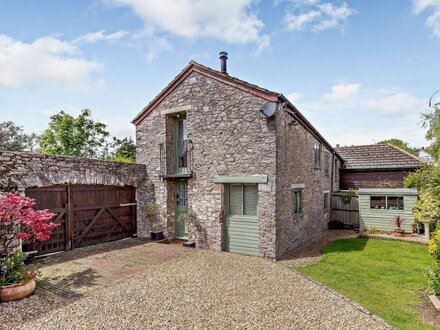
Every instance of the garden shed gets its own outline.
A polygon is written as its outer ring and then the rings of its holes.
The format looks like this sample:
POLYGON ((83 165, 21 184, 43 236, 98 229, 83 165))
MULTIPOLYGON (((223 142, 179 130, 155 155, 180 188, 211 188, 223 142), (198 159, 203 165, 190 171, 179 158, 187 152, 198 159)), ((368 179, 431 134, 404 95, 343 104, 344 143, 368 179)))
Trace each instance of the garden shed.
POLYGON ((404 220, 402 224, 402 229, 406 232, 410 233, 413 231, 412 227, 414 220, 414 216, 412 210, 414 205, 417 200, 417 190, 401 188, 394 189, 376 188, 370 189, 358 189, 359 211, 360 231, 373 228, 384 231, 392 231, 396 229, 395 222, 396 216, 400 216, 404 220))

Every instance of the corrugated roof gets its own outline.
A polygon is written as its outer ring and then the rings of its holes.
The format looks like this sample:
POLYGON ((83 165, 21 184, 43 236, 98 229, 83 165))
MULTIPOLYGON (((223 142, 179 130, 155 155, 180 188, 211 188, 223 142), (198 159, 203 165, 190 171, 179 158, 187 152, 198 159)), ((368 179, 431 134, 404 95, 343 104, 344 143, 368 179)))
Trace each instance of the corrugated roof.
POLYGON ((387 144, 375 144, 373 145, 366 145, 350 146, 336 147, 335 149, 344 161, 344 169, 381 169, 416 168, 422 165, 422 160, 415 156, 393 145, 387 144))

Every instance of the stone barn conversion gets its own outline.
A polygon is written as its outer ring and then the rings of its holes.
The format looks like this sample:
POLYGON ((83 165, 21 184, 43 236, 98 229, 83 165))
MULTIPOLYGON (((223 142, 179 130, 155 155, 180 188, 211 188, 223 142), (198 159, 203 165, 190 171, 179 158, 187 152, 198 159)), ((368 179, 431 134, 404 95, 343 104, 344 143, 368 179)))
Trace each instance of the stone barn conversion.
POLYGON ((409 173, 418 169, 424 163, 421 159, 393 145, 389 144, 384 145, 380 144, 364 145, 336 147, 335 149, 343 160, 343 165, 340 170, 340 188, 344 190, 352 188, 354 189, 365 188, 402 188, 404 179, 409 173))
POLYGON ((150 194, 152 204, 143 210, 138 223, 139 236, 149 237, 152 232, 163 232, 166 237, 184 239, 193 237, 198 247, 255 255, 272 258, 278 258, 302 244, 318 237, 326 230, 330 215, 330 198, 332 191, 339 189, 338 176, 341 159, 332 147, 285 96, 230 76, 226 70, 227 53, 221 53, 221 71, 214 70, 191 61, 175 79, 140 112, 133 121, 136 127, 137 162, 146 165, 149 181, 154 190, 150 194), (179 219, 189 213, 197 220, 197 231, 191 232, 179 219), (147 210, 155 210, 154 215, 147 210))

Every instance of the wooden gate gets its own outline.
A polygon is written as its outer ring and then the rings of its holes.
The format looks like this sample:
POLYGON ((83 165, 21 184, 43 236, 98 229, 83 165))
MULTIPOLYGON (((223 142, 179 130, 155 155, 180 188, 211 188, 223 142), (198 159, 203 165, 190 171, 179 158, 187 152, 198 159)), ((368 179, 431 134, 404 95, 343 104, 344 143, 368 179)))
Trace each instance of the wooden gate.
POLYGON ((94 185, 67 185, 25 189, 26 196, 36 200, 35 209, 48 209, 58 216, 52 221, 62 224, 54 230, 50 239, 41 246, 36 246, 34 242, 23 247, 28 251, 38 249, 40 254, 46 254, 109 241, 130 237, 136 232, 136 211, 135 188, 129 187, 94 185))
POLYGON ((349 203, 344 203, 341 198, 345 193, 343 192, 332 193, 332 205, 331 220, 337 220, 343 223, 347 226, 355 228, 359 228, 359 209, 358 196, 353 196, 349 203))

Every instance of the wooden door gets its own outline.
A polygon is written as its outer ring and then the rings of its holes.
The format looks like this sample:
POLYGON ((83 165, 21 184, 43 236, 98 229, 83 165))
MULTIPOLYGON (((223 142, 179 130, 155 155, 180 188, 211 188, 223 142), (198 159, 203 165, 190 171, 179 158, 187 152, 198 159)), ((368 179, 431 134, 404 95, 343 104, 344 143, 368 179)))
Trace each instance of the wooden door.
POLYGON ((187 181, 183 180, 180 180, 175 182, 174 189, 174 195, 175 217, 175 234, 176 238, 181 239, 188 239, 188 230, 187 226, 185 222, 181 221, 181 217, 187 215, 188 211, 188 188, 187 181))
POLYGON ((25 251, 39 250, 39 254, 46 254, 103 242, 115 240, 132 236, 136 231, 136 195, 134 187, 127 187, 96 185, 63 185, 46 187, 25 189, 26 196, 36 200, 35 209, 48 209, 58 215, 53 221, 62 224, 54 230, 49 240, 42 245, 38 245, 38 242, 32 242, 23 247, 25 251))
POLYGON ((258 202, 258 189, 256 184, 230 184, 225 186, 225 198, 226 224, 225 247, 226 251, 252 255, 259 255, 259 239, 258 202))

